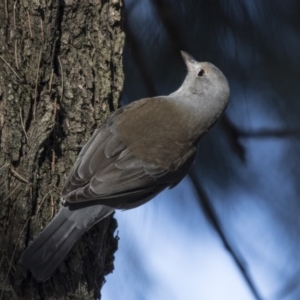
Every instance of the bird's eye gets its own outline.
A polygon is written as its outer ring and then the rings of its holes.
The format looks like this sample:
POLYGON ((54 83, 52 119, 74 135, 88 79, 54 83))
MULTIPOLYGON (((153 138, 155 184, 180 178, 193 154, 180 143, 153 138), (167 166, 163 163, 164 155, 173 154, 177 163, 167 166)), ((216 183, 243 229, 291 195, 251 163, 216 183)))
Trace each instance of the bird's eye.
POLYGON ((202 69, 198 72, 197 76, 200 77, 202 77, 205 73, 206 72, 202 69))

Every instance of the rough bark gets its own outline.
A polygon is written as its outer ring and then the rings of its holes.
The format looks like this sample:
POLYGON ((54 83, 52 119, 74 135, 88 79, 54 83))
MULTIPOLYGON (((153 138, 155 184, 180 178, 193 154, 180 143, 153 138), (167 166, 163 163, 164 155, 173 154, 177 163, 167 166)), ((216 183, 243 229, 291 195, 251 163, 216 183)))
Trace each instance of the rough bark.
POLYGON ((0 4, 0 143, 0 268, 1 299, 92 299, 100 297, 100 288, 104 281, 104 276, 113 270, 113 254, 117 247, 117 239, 113 237, 117 222, 112 218, 106 219, 87 233, 70 253, 51 279, 44 283, 36 283, 29 273, 18 264, 21 253, 33 238, 37 236, 58 210, 62 203, 60 192, 65 179, 79 152, 80 148, 89 138, 96 127, 116 108, 123 83, 121 56, 124 42, 124 35, 121 29, 121 20, 122 0, 97 0, 79 1, 65 0, 17 1, 2 0, 0 4))

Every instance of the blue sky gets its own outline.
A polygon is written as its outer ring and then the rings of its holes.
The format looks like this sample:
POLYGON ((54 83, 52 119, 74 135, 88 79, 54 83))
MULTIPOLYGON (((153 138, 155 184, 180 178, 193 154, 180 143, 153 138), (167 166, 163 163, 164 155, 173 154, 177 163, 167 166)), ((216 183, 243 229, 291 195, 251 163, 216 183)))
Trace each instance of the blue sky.
POLYGON ((204 299, 215 300, 234 299, 253 300, 252 295, 228 253, 200 210, 196 198, 191 182, 186 178, 174 189, 165 191, 153 200, 138 208, 123 212, 118 210, 116 217, 118 221, 119 249, 116 254, 115 267, 114 273, 106 277, 107 281, 102 290, 102 299, 107 300, 123 299, 138 300, 155 300, 159 299, 168 300, 204 299))

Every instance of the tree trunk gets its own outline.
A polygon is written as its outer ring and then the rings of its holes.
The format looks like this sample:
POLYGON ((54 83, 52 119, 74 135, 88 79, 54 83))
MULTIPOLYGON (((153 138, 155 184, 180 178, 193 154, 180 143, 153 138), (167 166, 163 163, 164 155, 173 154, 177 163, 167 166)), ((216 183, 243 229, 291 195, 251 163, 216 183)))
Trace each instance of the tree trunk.
POLYGON ((0 299, 94 299, 100 297, 100 289, 104 281, 104 276, 113 270, 114 253, 117 247, 117 238, 114 238, 114 231, 117 225, 113 218, 108 218, 90 230, 72 250, 49 281, 38 284, 27 271, 18 264, 21 253, 34 238, 38 235, 59 209, 62 204, 60 193, 66 177, 80 150, 80 146, 84 145, 94 130, 117 106, 123 80, 121 57, 124 40, 124 34, 121 29, 122 0, 75 1, 71 0, 12 1, 2 0, 0 4, 0 141, 1 148, 0 159, 0 285, 2 289, 0 299))

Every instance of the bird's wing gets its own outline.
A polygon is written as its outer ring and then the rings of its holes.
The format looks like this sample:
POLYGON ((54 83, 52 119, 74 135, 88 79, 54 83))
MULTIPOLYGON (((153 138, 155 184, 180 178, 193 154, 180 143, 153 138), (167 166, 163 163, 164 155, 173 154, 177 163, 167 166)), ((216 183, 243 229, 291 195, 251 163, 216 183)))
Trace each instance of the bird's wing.
POLYGON ((74 203, 90 201, 112 207, 126 209, 138 206, 151 199, 168 186, 172 187, 178 183, 186 174, 190 166, 194 159, 196 148, 192 147, 184 156, 179 164, 183 166, 180 170, 172 171, 146 162, 136 156, 119 138, 112 128, 113 119, 123 112, 118 110, 108 121, 104 126, 96 130, 91 138, 81 151, 77 161, 73 167, 64 187, 63 191, 63 195, 69 203, 74 203))

